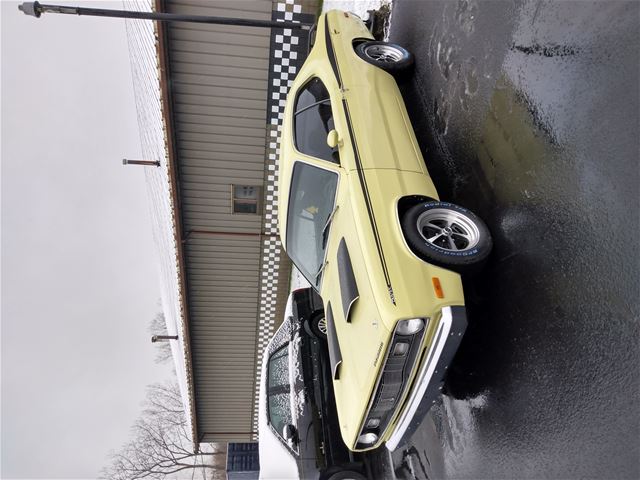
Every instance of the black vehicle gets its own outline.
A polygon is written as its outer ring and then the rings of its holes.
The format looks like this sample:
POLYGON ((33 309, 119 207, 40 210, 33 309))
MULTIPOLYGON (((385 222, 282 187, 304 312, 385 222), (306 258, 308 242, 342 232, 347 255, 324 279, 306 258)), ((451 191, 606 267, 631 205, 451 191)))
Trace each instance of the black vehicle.
POLYGON ((362 464, 357 462, 343 443, 339 428, 331 377, 322 300, 314 290, 306 288, 293 291, 289 298, 284 321, 267 347, 263 360, 259 412, 260 479, 281 479, 294 478, 332 480, 346 479, 363 480, 362 464))

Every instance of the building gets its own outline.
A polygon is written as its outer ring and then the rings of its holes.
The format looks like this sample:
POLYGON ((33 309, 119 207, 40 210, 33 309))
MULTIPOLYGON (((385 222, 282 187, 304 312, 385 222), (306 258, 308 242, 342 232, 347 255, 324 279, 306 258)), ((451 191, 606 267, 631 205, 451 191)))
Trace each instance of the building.
POLYGON ((240 443, 232 442, 227 444, 227 459, 226 464, 227 480, 258 480, 260 469, 258 442, 246 442, 240 443))
MULTIPOLYGON (((290 262, 282 250, 277 231, 277 181, 278 137, 287 90, 307 52, 307 31, 182 23, 156 23, 127 19, 127 29, 144 158, 160 162, 160 167, 144 167, 151 197, 156 239, 161 255, 163 306, 170 335, 178 335, 178 341, 171 341, 183 399, 191 426, 194 448, 201 442, 251 441, 257 439, 257 407, 262 351, 281 320, 289 287, 290 262)), ((152 2, 125 0, 126 9, 214 16, 313 22, 318 8, 317 0, 251 0, 235 1, 159 0, 152 2)))

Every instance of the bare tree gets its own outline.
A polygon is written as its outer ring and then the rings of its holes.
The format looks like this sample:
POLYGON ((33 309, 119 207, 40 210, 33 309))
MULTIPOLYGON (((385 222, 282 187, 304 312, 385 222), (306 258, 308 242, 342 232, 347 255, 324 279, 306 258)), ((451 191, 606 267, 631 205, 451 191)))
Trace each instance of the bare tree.
POLYGON ((199 453, 194 453, 191 438, 177 382, 172 383, 151 385, 148 389, 144 410, 132 428, 132 440, 125 444, 121 450, 110 455, 110 463, 103 471, 103 478, 114 480, 192 478, 196 475, 204 480, 227 477, 224 473, 226 456, 225 450, 219 446, 204 446, 199 453))
MULTIPOLYGON (((151 335, 168 335, 164 313, 160 312, 153 317, 149 323, 148 330, 151 335)), ((170 344, 167 342, 158 342, 155 344, 157 347, 155 362, 160 364, 167 363, 172 360, 172 353, 170 344)))

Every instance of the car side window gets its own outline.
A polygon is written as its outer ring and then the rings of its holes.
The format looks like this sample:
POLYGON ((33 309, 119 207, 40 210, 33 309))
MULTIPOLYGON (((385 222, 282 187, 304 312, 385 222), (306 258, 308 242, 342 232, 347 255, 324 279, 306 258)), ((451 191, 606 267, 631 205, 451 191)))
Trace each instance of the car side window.
POLYGON ((307 155, 338 164, 340 163, 337 150, 330 147, 327 143, 327 134, 335 128, 329 94, 326 88, 318 78, 312 78, 298 93, 294 108, 294 131, 296 148, 301 152, 307 155))
POLYGON ((289 375, 289 359, 287 345, 285 345, 270 356, 268 367, 267 397, 268 401, 268 410, 269 422, 279 436, 282 436, 283 427, 293 423, 291 409, 289 375))
POLYGON ((288 254, 301 272, 316 290, 320 282, 330 226, 330 221, 335 203, 335 198, 338 182, 338 173, 299 161, 294 164, 290 189, 290 194, 287 216, 287 224, 286 241, 288 254))

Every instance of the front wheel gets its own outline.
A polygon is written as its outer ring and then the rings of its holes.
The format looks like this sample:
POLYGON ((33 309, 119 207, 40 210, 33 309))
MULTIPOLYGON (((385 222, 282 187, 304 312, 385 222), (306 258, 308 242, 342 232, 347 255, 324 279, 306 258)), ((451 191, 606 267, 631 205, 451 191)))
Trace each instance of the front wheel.
POLYGON ((429 263, 453 270, 459 273, 467 273, 478 268, 487 260, 492 248, 492 241, 490 233, 484 222, 469 210, 454 204, 436 201, 428 201, 415 206, 409 209, 402 219, 402 228, 408 244, 415 253, 429 263))
POLYGON ((380 41, 367 41, 357 45, 355 49, 357 55, 365 61, 378 67, 390 73, 398 73, 411 67, 414 62, 414 58, 412 54, 403 47, 396 44, 380 41))

